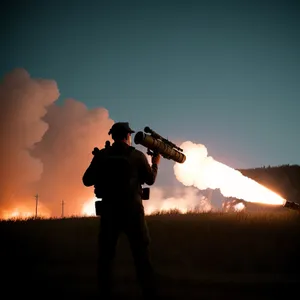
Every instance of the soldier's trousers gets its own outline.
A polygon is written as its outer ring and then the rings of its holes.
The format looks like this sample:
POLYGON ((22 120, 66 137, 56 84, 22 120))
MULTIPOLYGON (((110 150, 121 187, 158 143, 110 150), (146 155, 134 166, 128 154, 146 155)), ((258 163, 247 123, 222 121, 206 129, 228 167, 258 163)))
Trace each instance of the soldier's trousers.
POLYGON ((127 214, 125 213, 122 215, 103 214, 100 219, 99 246, 98 269, 98 282, 101 294, 104 296, 109 297, 111 294, 113 286, 113 264, 116 252, 116 248, 119 236, 123 232, 127 235, 134 261, 136 271, 137 279, 143 292, 144 298, 151 299, 157 296, 157 287, 153 269, 150 257, 149 246, 150 240, 147 226, 143 213, 127 214))

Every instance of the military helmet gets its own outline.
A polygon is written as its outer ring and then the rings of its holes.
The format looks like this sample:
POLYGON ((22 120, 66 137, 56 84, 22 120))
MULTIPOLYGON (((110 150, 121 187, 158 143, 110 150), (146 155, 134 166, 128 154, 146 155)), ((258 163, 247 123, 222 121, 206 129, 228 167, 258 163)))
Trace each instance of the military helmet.
POLYGON ((135 131, 131 129, 128 122, 118 122, 114 124, 113 125, 109 131, 108 133, 109 135, 112 134, 120 132, 123 132, 130 133, 130 134, 135 132, 135 131))

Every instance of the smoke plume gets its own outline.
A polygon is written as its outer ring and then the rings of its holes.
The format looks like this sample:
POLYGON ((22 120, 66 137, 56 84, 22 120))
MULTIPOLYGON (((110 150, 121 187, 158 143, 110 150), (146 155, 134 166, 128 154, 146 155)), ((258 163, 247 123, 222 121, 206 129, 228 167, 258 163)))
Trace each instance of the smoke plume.
POLYGON ((164 211, 177 210, 184 214, 189 211, 193 211, 204 212, 211 211, 213 208, 210 203, 208 199, 200 193, 196 188, 190 187, 185 187, 179 188, 173 191, 172 196, 167 196, 165 190, 161 188, 157 187, 152 187, 151 189, 149 201, 143 201, 145 209, 145 213, 149 214, 153 213, 157 211, 164 211))
POLYGON ((0 152, 0 208, 4 210, 16 204, 20 199, 21 195, 25 198, 29 194, 25 192, 31 183, 39 180, 43 170, 43 165, 40 159, 32 157, 31 152, 37 142, 41 141, 49 126, 46 122, 42 120, 47 111, 47 107, 52 104, 58 99, 59 93, 56 83, 50 80, 32 79, 26 71, 22 69, 15 69, 4 77, 0 85, 0 135, 1 139, 0 152))
POLYGON ((226 197, 231 197, 251 202, 278 205, 282 205, 286 202, 282 197, 255 181, 245 176, 239 171, 232 168, 215 160, 210 156, 208 156, 207 148, 201 144, 196 144, 190 141, 186 141, 180 146, 184 151, 186 158, 185 163, 181 164, 176 163, 174 166, 174 172, 177 179, 186 186, 192 186, 198 188, 199 190, 212 189, 219 189, 222 194, 226 197))
POLYGON ((84 187, 82 183, 82 176, 85 170, 88 166, 92 158, 91 152, 95 146, 104 147, 105 141, 109 138, 108 132, 113 123, 108 114, 108 110, 101 108, 97 108, 89 110, 83 103, 72 99, 67 99, 62 106, 50 106, 44 120, 50 125, 42 140, 35 149, 34 154, 42 160, 44 168, 41 178, 37 186, 42 199, 49 204, 49 207, 54 214, 58 214, 61 211, 60 202, 65 201, 65 209, 68 214, 80 214, 83 203, 93 195, 93 189, 84 187))
POLYGON ((0 173, 0 216, 11 210, 34 211, 35 203, 34 195, 39 194, 39 206, 40 212, 46 212, 55 215, 59 214, 61 209, 60 204, 63 199, 66 204, 66 210, 70 214, 79 214, 84 201, 92 196, 94 190, 85 188, 81 181, 82 175, 92 158, 91 150, 96 146, 102 147, 108 138, 107 132, 114 122, 110 119, 106 109, 98 108, 89 110, 83 103, 69 98, 60 106, 55 103, 59 96, 59 91, 55 81, 31 78, 27 71, 23 69, 15 69, 3 78, 0 85, 0 120, 1 124, 0 131, 1 138, 0 153, 1 166, 0 173))

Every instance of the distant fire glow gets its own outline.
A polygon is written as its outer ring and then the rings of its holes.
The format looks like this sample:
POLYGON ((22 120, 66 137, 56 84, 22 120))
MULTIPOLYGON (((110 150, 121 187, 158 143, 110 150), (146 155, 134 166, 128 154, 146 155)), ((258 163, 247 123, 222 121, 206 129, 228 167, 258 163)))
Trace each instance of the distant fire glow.
POLYGON ((82 209, 81 214, 84 216, 93 216, 97 215, 95 213, 95 201, 99 200, 97 198, 93 198, 91 199, 90 199, 84 203, 82 209))
POLYGON ((4 211, 3 215, 3 219, 24 219, 33 217, 36 215, 32 212, 26 211, 21 211, 17 209, 15 209, 11 211, 4 211))
POLYGON ((239 204, 235 204, 233 208, 234 208, 234 211, 238 211, 236 212, 241 211, 245 209, 245 205, 242 203, 237 203, 239 204))
POLYGON ((250 202, 274 205, 284 205, 286 200, 277 194, 251 179, 242 175, 242 173, 209 157, 205 146, 200 144, 196 144, 190 141, 185 141, 180 147, 183 149, 186 156, 186 161, 182 164, 176 163, 174 167, 174 172, 177 179, 186 186, 194 186, 200 190, 211 189, 220 189, 221 193, 226 197, 232 197, 250 202))
MULTIPOLYGON (((14 219, 24 219, 33 218, 36 216, 35 211, 34 209, 31 210, 28 208, 20 206, 16 208, 8 210, 4 210, 1 218, 5 220, 14 219)), ((52 215, 44 208, 41 208, 37 215, 38 218, 48 218, 52 215)))
POLYGON ((235 211, 241 211, 245 209, 245 204, 240 202, 241 203, 239 203, 235 205, 233 206, 235 207, 233 207, 235 211))

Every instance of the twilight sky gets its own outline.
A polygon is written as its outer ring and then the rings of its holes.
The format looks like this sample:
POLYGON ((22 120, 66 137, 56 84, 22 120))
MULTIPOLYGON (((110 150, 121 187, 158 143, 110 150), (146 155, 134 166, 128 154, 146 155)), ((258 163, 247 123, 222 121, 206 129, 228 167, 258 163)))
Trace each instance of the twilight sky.
POLYGON ((11 2, 1 10, 1 43, 0 76, 17 67, 25 68, 32 76, 56 80, 61 94, 60 101, 70 97, 83 102, 89 107, 105 107, 114 121, 129 121, 136 130, 142 130, 147 124, 158 132, 180 143, 186 140, 204 144, 208 149, 208 153, 218 160, 236 168, 258 167, 263 165, 300 164, 299 114, 300 108, 300 1, 242 1, 188 1, 120 1, 67 1, 41 1, 11 2))

